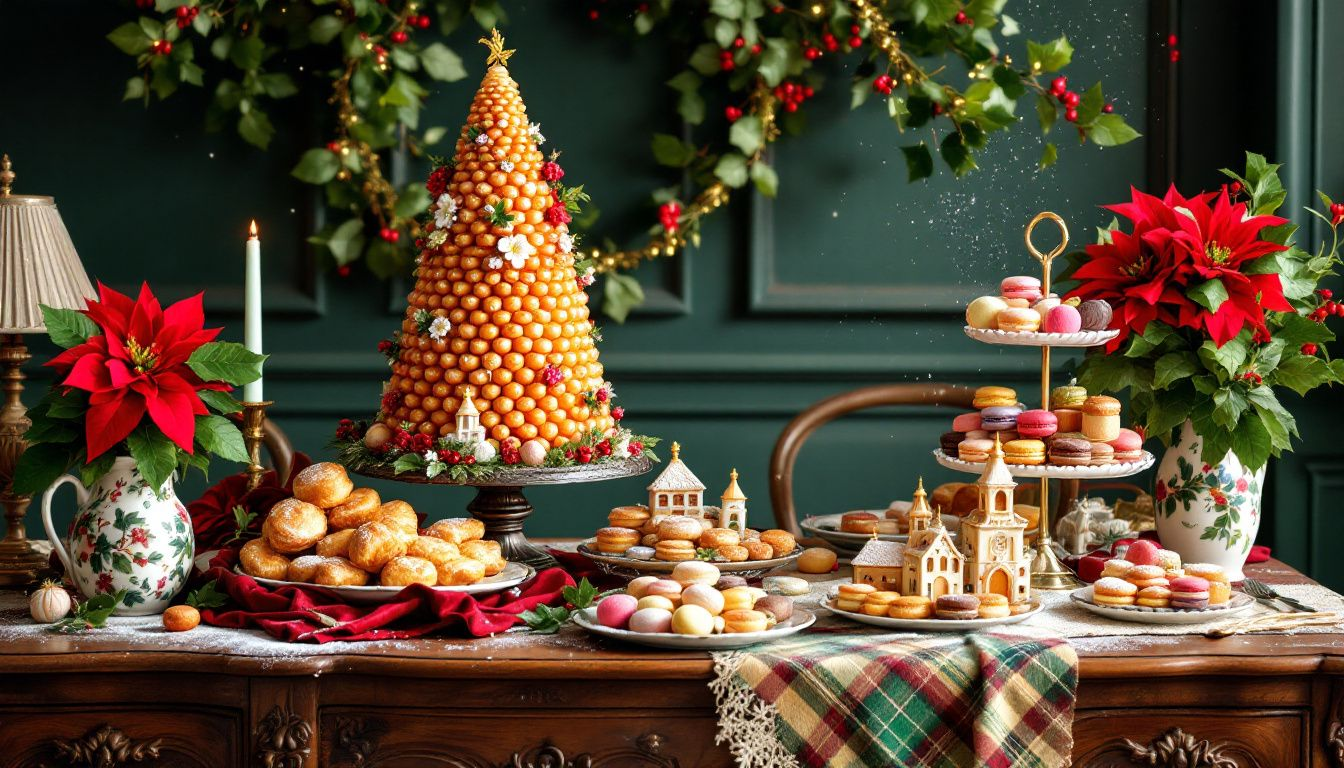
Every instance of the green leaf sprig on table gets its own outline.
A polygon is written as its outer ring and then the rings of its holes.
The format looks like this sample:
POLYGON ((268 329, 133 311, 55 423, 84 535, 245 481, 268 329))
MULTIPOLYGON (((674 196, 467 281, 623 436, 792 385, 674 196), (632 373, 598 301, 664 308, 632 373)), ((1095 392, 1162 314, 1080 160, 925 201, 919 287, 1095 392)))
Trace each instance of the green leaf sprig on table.
POLYGON ((67 634, 76 633, 103 627, 115 609, 125 596, 127 590, 121 590, 115 593, 100 593, 76 605, 69 616, 50 625, 49 631, 67 634))
POLYGON ((212 580, 189 593, 186 599, 186 604, 199 610, 222 607, 228 603, 230 597, 227 593, 219 591, 217 587, 217 580, 212 580))
POLYGON ((520 616, 532 632, 539 634, 554 634, 572 619, 573 613, 591 607, 599 600, 609 594, 622 591, 618 589, 601 592, 584 577, 576 586, 567 586, 562 589, 562 594, 565 604, 561 606, 538 605, 534 609, 522 612, 520 616))

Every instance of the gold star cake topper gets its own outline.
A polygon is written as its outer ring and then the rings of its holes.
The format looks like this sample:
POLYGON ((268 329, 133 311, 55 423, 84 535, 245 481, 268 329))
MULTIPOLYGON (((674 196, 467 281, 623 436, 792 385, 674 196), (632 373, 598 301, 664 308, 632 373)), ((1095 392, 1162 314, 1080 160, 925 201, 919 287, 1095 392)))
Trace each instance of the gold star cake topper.
POLYGON ((483 37, 477 41, 486 46, 490 52, 487 58, 487 66, 497 65, 506 66, 508 59, 515 53, 515 49, 505 49, 503 37, 496 28, 492 28, 489 38, 483 37))

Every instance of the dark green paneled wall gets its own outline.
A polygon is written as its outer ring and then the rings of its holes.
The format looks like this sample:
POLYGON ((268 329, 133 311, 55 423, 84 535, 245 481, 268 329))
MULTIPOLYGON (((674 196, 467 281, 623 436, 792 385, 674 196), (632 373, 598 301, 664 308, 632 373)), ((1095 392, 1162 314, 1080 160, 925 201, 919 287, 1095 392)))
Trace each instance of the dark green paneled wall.
MULTIPOLYGON (((742 194, 705 228, 703 247, 672 262, 648 265, 638 272, 652 300, 623 327, 606 321, 602 357, 636 428, 682 442, 686 459, 716 494, 736 465, 758 523, 769 519, 765 466, 776 435, 793 414, 821 397, 871 382, 931 380, 1010 383, 1033 398, 1036 361, 1031 352, 979 346, 960 333, 959 306, 1004 274, 1034 271, 1020 239, 1023 225, 1037 210, 1054 209, 1067 219, 1078 242, 1109 218, 1095 207, 1146 183, 1148 140, 1109 150, 1075 146, 1060 135, 1061 164, 1044 174, 1035 169, 1041 141, 1028 103, 1026 124, 996 142, 970 177, 907 185, 899 146, 925 137, 898 135, 880 108, 849 112, 847 88, 836 87, 808 104, 809 133, 779 143, 775 158, 784 186, 774 202, 742 194)), ((257 152, 230 135, 202 133, 203 98, 189 93, 149 110, 118 100, 130 63, 101 38, 128 13, 118 4, 3 0, 0 29, 38 29, 59 23, 68 45, 53 59, 39 35, 9 35, 9 57, 35 66, 5 70, 0 144, 16 161, 22 191, 54 194, 90 273, 123 287, 144 279, 178 294, 205 288, 213 317, 238 337, 242 229, 255 216, 263 228, 267 289, 268 395, 278 402, 273 411, 303 450, 319 454, 336 418, 372 412, 385 368, 373 347, 397 322, 392 311, 406 288, 383 286, 359 271, 348 279, 312 275, 303 240, 315 223, 309 190, 286 175, 296 150, 323 137, 320 83, 311 81, 283 119, 273 152, 257 152)), ((575 180, 584 181, 602 212, 599 236, 632 237, 653 221, 647 190, 676 182, 648 159, 651 132, 677 130, 671 95, 662 85, 682 55, 654 41, 621 39, 592 30, 570 2, 509 0, 512 68, 530 108, 575 180)), ((920 472, 934 482, 953 478, 927 457, 946 421, 928 410, 855 417, 823 429, 802 453, 797 481, 801 510, 820 513, 906 497, 920 472)), ((1149 1, 1089 3, 1038 0, 1013 3, 1008 11, 1038 38, 1068 33, 1077 48, 1074 83, 1104 79, 1120 110, 1142 128, 1148 108, 1149 1)), ((528 529, 540 534, 579 534, 596 526, 613 503, 638 499, 647 478, 532 493, 539 510, 528 529)), ((457 129, 483 69, 470 29, 450 41, 467 56, 469 79, 434 90, 425 123, 457 129)), ((470 490, 417 488, 404 495, 436 515, 459 512, 470 490)))

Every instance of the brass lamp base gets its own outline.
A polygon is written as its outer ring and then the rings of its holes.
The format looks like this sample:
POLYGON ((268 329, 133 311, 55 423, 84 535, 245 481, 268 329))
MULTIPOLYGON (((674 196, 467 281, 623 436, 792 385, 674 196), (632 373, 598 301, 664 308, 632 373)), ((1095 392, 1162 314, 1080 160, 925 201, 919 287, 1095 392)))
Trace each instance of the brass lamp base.
POLYGON ((24 436, 31 424, 21 400, 23 375, 20 368, 31 357, 19 334, 0 334, 0 387, 5 395, 0 407, 0 504, 4 509, 6 532, 0 543, 0 588, 24 587, 34 582, 40 574, 48 569, 50 546, 28 539, 24 523, 25 515, 32 497, 13 495, 10 490, 15 469, 27 445, 24 436))
POLYGON ((19 540, 0 540, 0 588, 21 588, 36 583, 45 572, 49 570, 50 545, 25 539, 19 540))
POLYGON ((1041 537, 1037 544, 1037 553, 1032 564, 1031 584, 1033 589, 1049 591, 1071 590, 1082 586, 1082 582, 1078 580, 1070 570, 1061 563, 1051 547, 1050 537, 1041 537))

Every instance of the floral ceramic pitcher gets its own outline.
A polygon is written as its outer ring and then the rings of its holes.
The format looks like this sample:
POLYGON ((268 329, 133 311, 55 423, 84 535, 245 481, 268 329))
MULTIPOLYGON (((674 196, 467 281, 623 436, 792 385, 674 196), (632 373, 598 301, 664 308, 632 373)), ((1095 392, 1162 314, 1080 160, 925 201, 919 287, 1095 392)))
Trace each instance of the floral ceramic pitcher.
POLYGON ((194 542, 188 512, 174 494, 171 478, 156 494, 140 474, 133 458, 119 457, 110 471, 87 490, 73 475, 61 476, 42 496, 41 513, 47 535, 70 576, 85 597, 125 590, 125 595, 115 611, 116 615, 149 615, 163 612, 188 579, 194 554, 194 542), (51 499, 60 486, 68 482, 75 486, 79 507, 64 541, 57 536, 51 518, 51 499))

